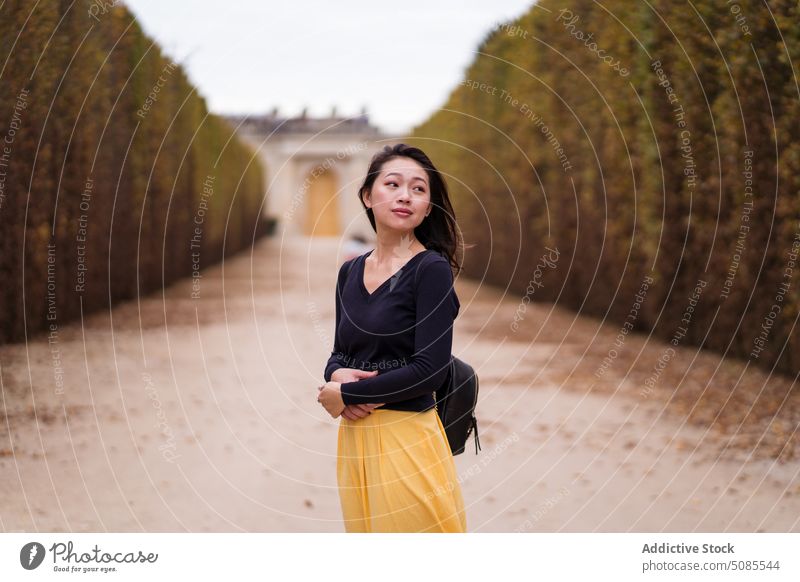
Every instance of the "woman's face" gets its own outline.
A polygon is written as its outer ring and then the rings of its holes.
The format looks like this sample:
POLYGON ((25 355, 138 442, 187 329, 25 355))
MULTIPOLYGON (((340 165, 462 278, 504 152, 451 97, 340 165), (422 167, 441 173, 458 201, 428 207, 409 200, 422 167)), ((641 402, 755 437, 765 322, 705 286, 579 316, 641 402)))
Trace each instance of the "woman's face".
POLYGON ((390 160, 384 164, 371 188, 371 194, 365 198, 365 204, 373 210, 375 222, 385 228, 401 231, 411 231, 421 224, 430 209, 431 204, 428 175, 422 166, 410 158, 401 157, 390 160))

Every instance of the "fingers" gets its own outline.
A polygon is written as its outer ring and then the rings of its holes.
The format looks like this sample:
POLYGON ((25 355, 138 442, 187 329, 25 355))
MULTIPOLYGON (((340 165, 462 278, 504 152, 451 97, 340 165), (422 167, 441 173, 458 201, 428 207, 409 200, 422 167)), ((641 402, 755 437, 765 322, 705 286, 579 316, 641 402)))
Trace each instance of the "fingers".
POLYGON ((364 418, 372 412, 363 408, 363 407, 368 405, 346 405, 341 415, 350 420, 358 420, 364 418))
POLYGON ((368 416, 372 413, 372 409, 382 406, 386 403, 371 404, 366 404, 346 405, 340 415, 349 420, 354 421, 359 420, 368 416))
POLYGON ((364 408, 364 405, 350 405, 350 409, 353 414, 359 418, 363 418, 371 414, 370 410, 364 408))
POLYGON ((377 370, 369 371, 367 371, 355 369, 354 372, 354 376, 358 377, 359 378, 371 377, 377 374, 378 372, 377 370))
POLYGON ((350 412, 356 419, 360 419, 365 417, 369 415, 371 411, 366 411, 358 407, 360 405, 352 405, 348 407, 350 412))

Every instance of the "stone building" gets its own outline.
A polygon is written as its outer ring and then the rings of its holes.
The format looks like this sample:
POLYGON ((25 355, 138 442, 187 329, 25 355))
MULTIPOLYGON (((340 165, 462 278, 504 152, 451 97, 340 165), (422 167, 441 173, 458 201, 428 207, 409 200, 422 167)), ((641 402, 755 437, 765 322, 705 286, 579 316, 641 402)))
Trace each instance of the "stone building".
POLYGON ((243 140, 251 145, 257 153, 265 169, 265 199, 264 214, 277 220, 275 234, 298 234, 317 237, 321 236, 336 237, 359 234, 369 239, 374 239, 374 234, 356 193, 365 176, 371 157, 385 145, 392 145, 403 140, 385 135, 375 126, 370 123, 365 109, 356 117, 339 117, 334 106, 330 116, 318 118, 308 117, 305 109, 301 115, 294 117, 281 117, 276 109, 264 116, 224 116, 243 140))

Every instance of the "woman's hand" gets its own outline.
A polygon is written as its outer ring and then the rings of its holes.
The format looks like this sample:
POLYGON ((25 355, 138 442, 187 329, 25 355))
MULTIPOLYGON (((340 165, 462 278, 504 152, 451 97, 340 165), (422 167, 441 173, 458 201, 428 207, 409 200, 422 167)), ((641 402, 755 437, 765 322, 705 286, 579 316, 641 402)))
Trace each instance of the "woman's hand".
POLYGON ((317 401, 321 404, 332 417, 336 418, 341 415, 345 407, 341 394, 341 382, 330 381, 319 387, 319 393, 317 401))
POLYGON ((366 371, 358 369, 348 368, 337 368, 331 375, 331 381, 335 381, 341 383, 345 383, 354 381, 358 381, 364 378, 368 378, 377 375, 378 371, 376 370, 370 371, 366 371))
MULTIPOLYGON (((349 368, 339 368, 332 373, 331 378, 331 382, 319 387, 320 393, 318 400, 335 419, 340 415, 350 420, 358 420, 369 415, 373 409, 384 405, 386 403, 375 403, 351 405, 344 405, 341 395, 341 384, 347 382, 358 381, 364 378, 372 377, 378 373, 378 370, 371 371, 349 368), (333 412, 325 404, 322 399, 322 391, 331 384, 336 384, 336 391, 342 406, 340 411, 337 406, 332 408, 333 412)), ((326 400, 330 402, 335 400, 330 393, 325 393, 326 400)))
POLYGON ((371 404, 364 404, 346 405, 342 413, 342 416, 353 421, 363 418, 369 415, 373 409, 382 405, 385 403, 375 404, 369 403, 371 404))

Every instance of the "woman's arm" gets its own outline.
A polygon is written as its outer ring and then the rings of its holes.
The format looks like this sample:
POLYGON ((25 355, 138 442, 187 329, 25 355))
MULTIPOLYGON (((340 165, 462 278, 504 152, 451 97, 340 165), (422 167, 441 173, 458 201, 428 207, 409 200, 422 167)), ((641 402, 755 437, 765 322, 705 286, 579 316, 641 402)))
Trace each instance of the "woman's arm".
POLYGON ((445 260, 435 260, 421 265, 417 274, 415 343, 414 353, 408 365, 380 373, 374 377, 341 384, 342 399, 345 405, 378 402, 391 403, 405 400, 434 391, 441 387, 446 377, 452 354, 452 326, 460 306, 453 287, 453 277, 449 263, 445 260))
POLYGON ((351 263, 355 258, 344 262, 340 267, 337 280, 335 295, 335 312, 334 343, 333 350, 327 362, 323 376, 326 382, 332 381, 332 375, 336 370, 346 366, 341 358, 342 350, 338 331, 341 318, 342 307, 341 306, 341 298, 343 291, 344 282, 351 263))

